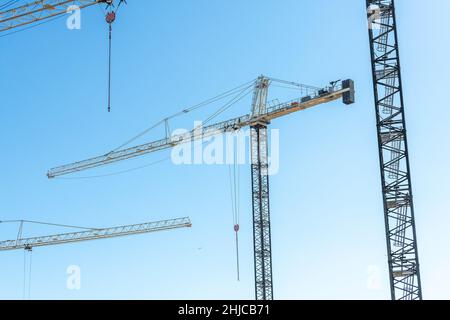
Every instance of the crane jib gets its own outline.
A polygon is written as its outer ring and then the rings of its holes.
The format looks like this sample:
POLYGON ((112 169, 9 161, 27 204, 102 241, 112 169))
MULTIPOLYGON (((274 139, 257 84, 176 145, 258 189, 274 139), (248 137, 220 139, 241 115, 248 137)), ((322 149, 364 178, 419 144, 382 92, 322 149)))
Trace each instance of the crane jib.
POLYGON ((86 231, 65 233, 29 238, 19 238, 15 240, 10 240, 0 241, 0 251, 16 250, 21 249, 30 249, 36 247, 48 246, 69 243, 101 239, 134 235, 168 230, 182 228, 187 228, 192 227, 191 220, 187 217, 139 224, 121 226, 108 228, 96 229, 91 229, 86 231))
POLYGON ((345 80, 339 88, 335 87, 331 87, 319 90, 312 95, 305 96, 297 99, 275 105, 267 108, 265 113, 256 117, 249 115, 242 116, 200 128, 197 128, 185 134, 168 137, 148 143, 116 151, 97 157, 50 169, 47 174, 47 178, 53 178, 97 167, 151 153, 167 149, 192 141, 208 137, 212 134, 231 132, 244 127, 248 127, 261 122, 267 122, 286 115, 307 109, 342 98, 345 104, 349 104, 354 103, 354 85, 352 80, 345 80))

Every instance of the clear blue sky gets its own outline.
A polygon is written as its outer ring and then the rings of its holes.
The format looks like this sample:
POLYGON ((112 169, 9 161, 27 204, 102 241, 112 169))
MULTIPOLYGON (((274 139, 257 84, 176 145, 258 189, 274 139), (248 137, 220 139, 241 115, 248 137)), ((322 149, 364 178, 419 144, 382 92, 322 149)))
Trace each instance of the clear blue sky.
MULTIPOLYGON (((250 188, 250 169, 245 165, 241 170, 241 282, 236 281, 234 244, 227 166, 175 166, 168 162, 123 175, 87 180, 48 180, 45 175, 49 168, 107 152, 164 117, 254 78, 260 74, 320 86, 338 78, 354 78, 357 88, 357 103, 349 108, 337 102, 275 121, 271 126, 280 130, 281 149, 279 174, 271 178, 271 194, 274 283, 274 296, 278 299, 389 299, 389 295, 375 124, 364 1, 360 0, 235 0, 147 1, 129 0, 129 5, 121 9, 114 27, 113 113, 106 113, 107 27, 100 9, 93 7, 82 12, 82 31, 68 31, 62 19, 16 35, 0 38, 0 144, 2 151, 0 162, 0 220, 27 219, 97 227, 190 216, 194 225, 193 229, 36 249, 33 254, 31 297, 37 299, 131 299, 250 299, 254 297, 250 188), (81 290, 67 290, 66 267, 77 264, 81 269, 81 290), (368 289, 367 284, 370 266, 379 266, 379 289, 368 289)), ((449 299, 450 235, 448 231, 450 223, 448 197, 450 192, 448 83, 450 47, 448 40, 450 3, 445 0, 428 1, 426 6, 403 0, 397 0, 398 18, 423 284, 425 298, 449 299)), ((23 251, 0 253, 0 299, 22 299, 23 251)), ((167 155, 162 153, 83 173, 89 175, 109 173, 150 163, 167 155)), ((0 239, 13 238, 18 226, 0 225, 0 239)), ((236 115, 249 112, 248 98, 234 109, 236 115)), ((57 229, 25 229, 27 235, 61 231, 57 229)), ((139 141, 143 142, 159 136, 157 132, 139 141)), ((191 128, 191 120, 179 124, 191 128)))

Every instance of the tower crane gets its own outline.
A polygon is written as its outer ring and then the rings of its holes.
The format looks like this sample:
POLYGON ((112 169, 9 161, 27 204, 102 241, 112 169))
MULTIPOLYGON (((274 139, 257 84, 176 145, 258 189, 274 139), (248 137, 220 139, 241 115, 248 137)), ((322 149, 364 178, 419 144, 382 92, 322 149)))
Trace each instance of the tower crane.
POLYGON ((392 300, 422 300, 422 294, 415 222, 406 126, 398 40, 394 0, 367 0, 370 45, 375 103, 376 109, 379 152, 387 246, 391 296, 392 300))
POLYGON ((348 105, 354 103, 355 93, 353 80, 346 80, 326 88, 310 90, 309 94, 287 102, 268 105, 268 91, 272 82, 279 82, 281 81, 260 75, 254 82, 254 87, 251 113, 232 119, 206 126, 198 127, 187 133, 178 135, 166 136, 165 138, 137 146, 111 152, 105 155, 74 163, 54 168, 48 171, 47 178, 53 178, 117 162, 162 150, 172 148, 176 146, 222 133, 233 132, 245 127, 250 127, 252 196, 255 286, 256 300, 273 300, 272 263, 270 210, 269 202, 268 145, 268 135, 267 128, 271 121, 291 114, 342 98, 343 102, 348 105))
MULTIPOLYGON (((175 219, 129 225, 97 229, 89 229, 84 231, 58 234, 27 238, 21 238, 20 236, 15 240, 10 240, 0 241, 0 251, 16 250, 21 249, 30 250, 35 247, 39 247, 56 245, 77 242, 134 235, 183 228, 187 228, 192 226, 191 220, 187 217, 175 219)), ((8 221, 0 221, 0 223, 6 222, 8 221)), ((22 226, 23 221, 20 221, 22 226)))

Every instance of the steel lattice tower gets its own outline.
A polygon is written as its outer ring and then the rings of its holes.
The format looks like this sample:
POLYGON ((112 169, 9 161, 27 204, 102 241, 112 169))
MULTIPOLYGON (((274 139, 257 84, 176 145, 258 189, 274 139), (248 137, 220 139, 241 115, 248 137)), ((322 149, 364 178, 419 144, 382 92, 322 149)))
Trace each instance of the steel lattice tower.
POLYGON ((404 109, 401 74, 394 0, 366 0, 368 10, 369 32, 377 122, 379 150, 386 231, 391 294, 392 300, 420 300, 422 297, 413 202, 404 109))
MULTIPOLYGON (((268 157, 268 135, 267 127, 268 123, 261 123, 251 127, 251 167, 252 189, 253 221, 254 251, 255 283, 255 292, 257 300, 273 300, 272 268, 271 239, 269 192, 268 157)), ((256 82, 252 107, 253 116, 266 113, 266 109, 269 80, 261 76, 256 82)))

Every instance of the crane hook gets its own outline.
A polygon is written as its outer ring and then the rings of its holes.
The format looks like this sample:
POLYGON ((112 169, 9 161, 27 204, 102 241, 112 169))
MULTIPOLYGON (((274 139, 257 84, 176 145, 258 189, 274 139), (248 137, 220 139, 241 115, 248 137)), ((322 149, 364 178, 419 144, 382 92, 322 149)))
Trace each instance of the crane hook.
POLYGON ((111 11, 106 14, 106 22, 110 25, 115 21, 116 17, 116 13, 113 11, 111 11))

